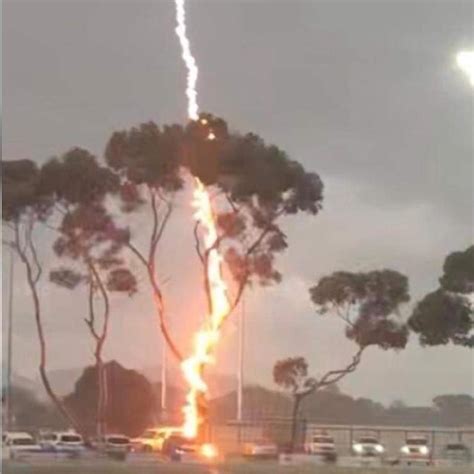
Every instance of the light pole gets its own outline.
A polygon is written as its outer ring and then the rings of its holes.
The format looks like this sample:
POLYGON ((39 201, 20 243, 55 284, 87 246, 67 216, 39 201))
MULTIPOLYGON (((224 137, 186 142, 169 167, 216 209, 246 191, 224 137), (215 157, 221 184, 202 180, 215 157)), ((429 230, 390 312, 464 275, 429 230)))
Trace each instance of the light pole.
POLYGON ((13 292, 14 270, 14 255, 13 250, 10 250, 9 282, 8 314, 7 350, 7 389, 5 402, 6 420, 6 425, 7 431, 12 429, 12 376, 12 345, 13 323, 13 292))
POLYGON ((243 382, 244 360, 245 326, 245 297, 246 296, 242 295, 241 306, 241 310, 239 314, 239 329, 238 352, 238 363, 237 380, 238 384, 237 391, 237 411, 236 418, 238 422, 241 422, 243 417, 243 382))

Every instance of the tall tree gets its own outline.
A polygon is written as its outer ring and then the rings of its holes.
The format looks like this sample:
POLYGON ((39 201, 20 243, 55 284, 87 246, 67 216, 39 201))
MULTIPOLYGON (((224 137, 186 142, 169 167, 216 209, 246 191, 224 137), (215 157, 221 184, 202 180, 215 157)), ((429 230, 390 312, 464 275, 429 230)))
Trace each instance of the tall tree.
POLYGON ((40 351, 38 368, 41 380, 47 394, 55 406, 69 424, 77 429, 81 428, 78 422, 68 411, 52 387, 47 372, 47 344, 43 324, 43 318, 39 286, 43 271, 43 266, 38 254, 35 232, 39 224, 45 224, 51 216, 53 207, 53 201, 50 194, 41 185, 41 174, 36 164, 29 160, 17 160, 13 161, 2 161, 2 219, 4 240, 19 257, 25 269, 27 282, 32 298, 34 319, 38 338, 40 351))
POLYGON ((124 213, 141 212, 145 208, 150 215, 151 227, 146 246, 140 245, 136 236, 143 236, 143 228, 136 232, 132 231, 126 245, 144 267, 152 289, 154 305, 159 321, 161 331, 170 350, 178 360, 182 359, 181 353, 173 339, 167 325, 165 299, 157 269, 156 255, 159 244, 173 211, 175 195, 184 186, 180 171, 179 146, 182 130, 180 126, 172 126, 161 129, 155 124, 150 122, 127 130, 114 133, 106 146, 105 157, 108 166, 116 173, 120 180, 121 209, 124 213))
MULTIPOLYGON (((105 415, 107 425, 112 431, 126 434, 130 436, 136 436, 142 433, 144 429, 148 427, 153 420, 156 407, 155 393, 151 384, 143 375, 135 371, 125 368, 115 361, 105 363, 104 368, 110 393, 105 415)), ((76 415, 82 419, 90 434, 94 433, 99 388, 98 387, 97 366, 91 366, 86 368, 75 384, 74 391, 65 398, 66 404, 76 415)))
POLYGON ((306 361, 303 357, 295 357, 277 361, 274 366, 273 371, 273 379, 276 384, 290 391, 293 398, 292 420, 291 429, 291 450, 293 451, 295 445, 297 430, 297 418, 301 402, 305 397, 314 391, 317 383, 316 379, 308 375, 308 365, 306 361))
MULTIPOLYGON (((355 371, 361 362, 364 351, 372 345, 384 349, 404 349, 408 338, 408 329, 399 318, 399 307, 409 300, 407 277, 393 270, 385 269, 365 273, 337 272, 320 279, 318 283, 309 290, 311 299, 315 305, 319 315, 337 317, 344 323, 346 337, 357 344, 357 349, 350 363, 343 368, 331 370, 318 378, 308 376, 308 365, 305 359, 301 357, 290 358, 279 361, 275 364, 273 371, 275 383, 291 390, 294 398, 293 426, 298 414, 298 410, 302 400, 311 393, 324 387, 333 385, 349 374, 355 371)), ((294 443, 294 436, 296 428, 292 429, 292 443, 294 443)))
POLYGON ((84 150, 73 149, 60 158, 49 161, 42 169, 43 184, 54 198, 55 206, 61 210, 60 224, 57 228, 58 236, 53 245, 56 255, 62 259, 67 259, 69 263, 50 272, 50 281, 70 290, 81 284, 88 286, 87 315, 84 319, 95 344, 94 353, 99 392, 97 414, 97 433, 100 437, 106 430, 104 417, 107 399, 103 357, 103 350, 108 335, 111 309, 109 292, 119 292, 131 295, 136 292, 136 279, 124 262, 121 251, 129 236, 128 231, 117 226, 112 217, 105 207, 105 198, 108 193, 115 192, 117 188, 117 181, 110 172, 99 165, 94 157, 84 150), (101 298, 102 318, 98 318, 95 300, 101 298))
MULTIPOLYGON (((146 269, 152 286, 157 313, 160 319, 160 326, 166 341, 172 352, 178 359, 182 359, 181 352, 173 340, 166 323, 165 299, 156 270, 156 250, 171 215, 175 196, 186 184, 186 177, 191 175, 199 178, 209 189, 220 233, 212 248, 218 248, 224 256, 234 282, 231 303, 232 309, 236 307, 246 287, 252 284, 268 285, 280 281, 281 275, 275 267, 275 255, 287 247, 286 237, 276 221, 282 216, 303 212, 315 215, 321 208, 323 186, 318 174, 306 172, 303 167, 274 145, 268 145, 255 134, 242 135, 229 131, 225 121, 210 114, 202 114, 200 120, 191 122, 185 127, 173 125, 160 128, 151 122, 129 130, 114 133, 106 147, 106 162, 120 176, 122 188, 122 209, 126 212, 137 211, 147 206, 151 214, 152 228, 147 248, 141 250, 136 241, 137 232, 132 231, 129 247, 146 269), (208 139, 210 130, 214 137, 213 141, 208 139)), ((203 265, 204 286, 210 305, 206 267, 209 250, 201 247, 199 223, 194 226, 195 249, 203 265)))
MULTIPOLYGON (((219 234, 212 248, 217 248, 224 257, 233 280, 233 292, 230 296, 232 310, 237 306, 246 287, 253 284, 268 285, 279 282, 282 276, 276 267, 276 256, 288 247, 287 239, 278 222, 281 217, 302 212, 315 216, 322 207, 323 185, 318 175, 307 171, 297 162, 289 158, 286 153, 274 145, 266 144, 263 139, 251 132, 244 135, 230 131, 225 121, 210 114, 201 114, 199 121, 190 122, 185 129, 183 156, 184 166, 209 187, 219 230, 219 234), (214 140, 208 140, 209 131, 213 132, 214 140)), ((195 224, 194 232, 196 243, 195 247, 204 267, 204 284, 208 288, 206 267, 209 250, 205 251, 200 247, 199 224, 195 224)))
POLYGON ((408 322, 411 329, 419 335, 420 344, 429 346, 444 345, 449 343, 470 348, 474 347, 474 302, 473 298, 474 292, 474 246, 470 246, 466 250, 452 253, 446 257, 443 268, 443 274, 439 280, 440 285, 438 289, 428 294, 417 303, 408 322))

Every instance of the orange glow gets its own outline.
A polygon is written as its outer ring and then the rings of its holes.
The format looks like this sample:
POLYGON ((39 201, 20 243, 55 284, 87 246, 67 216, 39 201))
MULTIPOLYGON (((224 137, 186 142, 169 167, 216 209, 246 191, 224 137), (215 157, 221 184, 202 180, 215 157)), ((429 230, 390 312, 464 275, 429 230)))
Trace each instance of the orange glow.
POLYGON ((227 294, 227 288, 223 278, 221 266, 222 258, 214 246, 218 236, 211 202, 208 192, 199 179, 195 178, 196 186, 194 193, 193 207, 195 208, 195 219, 202 224, 204 231, 204 245, 208 255, 206 272, 209 283, 209 289, 211 305, 211 312, 206 319, 203 328, 196 333, 193 343, 193 350, 191 356, 184 361, 181 366, 186 380, 190 387, 186 399, 186 404, 183 409, 185 419, 183 427, 185 437, 193 438, 197 436, 199 425, 203 422, 199 407, 199 399, 206 394, 208 388, 202 376, 205 366, 214 363, 213 353, 220 338, 219 330, 223 322, 230 312, 230 305, 227 294))
POLYGON ((200 451, 202 456, 208 459, 213 459, 217 457, 218 455, 218 451, 215 445, 208 443, 202 445, 200 451))
MULTIPOLYGON (((204 368, 214 362, 213 355, 220 336, 220 328, 223 322, 230 312, 231 307, 227 295, 227 288, 222 275, 221 263, 222 259, 218 251, 214 246, 217 240, 217 230, 210 197, 205 187, 199 179, 195 178, 195 189, 193 197, 194 217, 201 224, 204 234, 203 240, 207 257, 206 266, 206 273, 209 286, 209 294, 211 305, 211 310, 205 321, 203 327, 194 335, 192 354, 180 364, 184 377, 189 387, 183 412, 184 416, 183 435, 189 438, 194 438, 198 435, 199 426, 203 421, 203 407, 199 405, 204 399, 208 389, 203 377, 204 368)), ((195 121, 199 120, 196 85, 198 74, 198 68, 190 47, 190 42, 187 36, 186 21, 185 0, 175 0, 177 26, 175 30, 181 46, 183 59, 187 70, 187 79, 186 94, 188 101, 188 118, 195 121)), ((209 454, 216 451, 211 449, 211 445, 203 445, 202 452, 209 454)), ((211 141, 216 139, 214 132, 210 129, 207 138, 211 141)), ((207 119, 203 118, 199 122, 203 125, 208 125, 207 119)))

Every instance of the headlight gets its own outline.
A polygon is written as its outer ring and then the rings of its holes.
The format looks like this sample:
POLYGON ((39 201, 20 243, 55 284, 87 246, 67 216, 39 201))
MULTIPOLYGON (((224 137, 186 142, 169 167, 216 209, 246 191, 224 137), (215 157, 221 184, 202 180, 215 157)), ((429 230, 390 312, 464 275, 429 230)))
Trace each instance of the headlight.
POLYGON ((429 453, 429 450, 427 446, 421 446, 420 449, 419 448, 421 454, 426 455, 429 453))
POLYGON ((384 447, 382 445, 378 444, 375 446, 375 450, 379 453, 383 453, 384 451, 384 447))
POLYGON ((404 446, 401 448, 401 452, 405 454, 409 454, 410 451, 409 450, 408 446, 404 446))
POLYGON ((363 450, 363 446, 360 444, 354 444, 353 447, 354 451, 359 452, 357 453, 361 453, 363 450))

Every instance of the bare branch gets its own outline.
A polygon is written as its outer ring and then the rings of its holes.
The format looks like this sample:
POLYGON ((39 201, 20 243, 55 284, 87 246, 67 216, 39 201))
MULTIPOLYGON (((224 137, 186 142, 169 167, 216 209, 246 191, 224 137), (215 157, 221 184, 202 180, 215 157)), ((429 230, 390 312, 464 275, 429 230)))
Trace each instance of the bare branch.
POLYGON ((137 247, 129 241, 129 242, 126 243, 126 245, 135 255, 145 267, 146 268, 148 269, 148 263, 146 259, 137 247))
POLYGON ((152 211, 153 222, 152 231, 150 236, 150 240, 149 251, 148 261, 151 262, 154 256, 154 252, 156 247, 156 242, 155 244, 156 237, 158 230, 159 221, 158 220, 158 210, 156 202, 156 196, 153 190, 149 187, 148 187, 150 198, 150 204, 152 211))
POLYGON ((205 263, 204 257, 201 251, 200 245, 200 241, 198 232, 200 224, 200 222, 196 221, 193 229, 193 233, 195 241, 195 248, 199 258, 202 264, 204 265, 205 263))
POLYGON ((92 335, 96 341, 100 341, 100 337, 97 332, 95 328, 95 312, 93 299, 94 297, 94 285, 92 276, 91 274, 89 289, 89 296, 88 300, 89 306, 89 314, 88 318, 84 318, 86 323, 89 328, 92 335))
POLYGON ((156 235, 154 244, 155 248, 162 236, 165 228, 170 217, 173 209, 173 206, 171 202, 165 201, 167 204, 167 210, 163 219, 160 225, 156 235))
POLYGON ((366 348, 366 346, 361 346, 352 359, 351 363, 344 368, 339 370, 333 370, 326 373, 317 383, 316 388, 320 389, 319 388, 333 384, 337 382, 344 377, 350 373, 354 372, 360 363, 363 352, 366 348))

